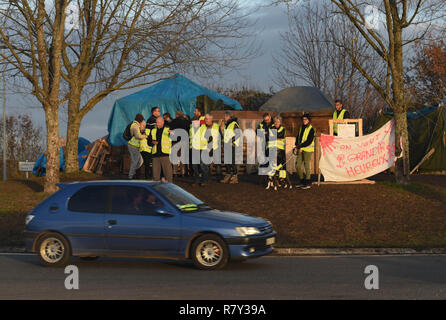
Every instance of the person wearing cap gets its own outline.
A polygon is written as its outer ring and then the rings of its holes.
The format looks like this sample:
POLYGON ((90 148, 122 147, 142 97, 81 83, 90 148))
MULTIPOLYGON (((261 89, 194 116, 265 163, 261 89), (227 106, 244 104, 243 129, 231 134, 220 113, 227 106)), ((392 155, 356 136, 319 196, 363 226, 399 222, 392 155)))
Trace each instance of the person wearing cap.
MULTIPOLYGON (((350 117, 349 111, 343 108, 343 104, 341 100, 337 99, 336 101, 335 99, 335 109, 333 113, 333 120, 340 120, 349 119, 350 117)), ((333 129, 334 135, 336 135, 337 137, 338 131, 338 125, 337 123, 333 123, 333 129)))
POLYGON ((300 182, 297 186, 303 189, 309 189, 311 186, 311 176, 310 165, 313 153, 314 153, 314 146, 315 132, 311 124, 311 119, 309 114, 305 113, 302 117, 302 126, 299 128, 293 152, 297 157, 296 164, 296 168, 300 181, 300 182), (302 168, 302 163, 305 168, 305 181, 304 178, 302 168))
POLYGON ((140 150, 141 141, 147 138, 146 134, 141 134, 141 130, 145 125, 144 118, 142 114, 137 114, 130 128, 130 133, 132 137, 128 142, 128 148, 130 155, 130 167, 128 177, 129 179, 133 179, 135 175, 137 169, 141 167, 143 163, 143 159, 140 150))

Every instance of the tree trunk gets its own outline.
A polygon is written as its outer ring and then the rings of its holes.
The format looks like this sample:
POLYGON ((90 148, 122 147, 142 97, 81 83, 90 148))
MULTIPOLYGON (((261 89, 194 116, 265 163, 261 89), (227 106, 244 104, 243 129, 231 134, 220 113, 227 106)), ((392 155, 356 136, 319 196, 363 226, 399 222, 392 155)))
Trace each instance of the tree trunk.
POLYGON ((70 173, 79 171, 78 154, 78 140, 80 128, 80 120, 75 116, 69 115, 68 119, 67 132, 66 157, 65 162, 66 160, 66 165, 65 169, 67 173, 70 173))
POLYGON ((397 159, 395 167, 395 179, 397 184, 406 184, 410 182, 409 174, 410 170, 409 145, 407 121, 404 87, 404 79, 402 35, 402 30, 394 21, 394 31, 393 29, 394 41, 393 45, 394 51, 394 60, 392 76, 393 106, 395 121, 395 150, 396 156, 402 155, 402 158, 397 159), (401 144, 403 149, 401 151, 401 144))
POLYGON ((67 173, 70 173, 79 171, 78 156, 78 140, 80 128, 81 120, 79 116, 80 100, 80 93, 72 89, 70 92, 70 98, 68 104, 68 116, 67 133, 66 156, 66 167, 65 169, 67 173))
POLYGON ((407 123, 407 116, 405 110, 399 111, 394 110, 395 124, 395 152, 397 157, 402 155, 402 158, 398 158, 395 165, 395 179, 396 183, 401 184, 406 184, 410 182, 410 175, 409 177, 410 170, 409 145, 407 123), (401 150, 401 143, 402 141, 403 150, 401 150))
POLYGON ((52 193, 56 192, 59 188, 55 185, 59 182, 59 152, 60 148, 59 139, 59 134, 58 113, 57 108, 46 107, 45 110, 46 120, 47 142, 47 150, 46 155, 47 159, 46 170, 46 174, 44 184, 44 192, 48 193, 52 193))

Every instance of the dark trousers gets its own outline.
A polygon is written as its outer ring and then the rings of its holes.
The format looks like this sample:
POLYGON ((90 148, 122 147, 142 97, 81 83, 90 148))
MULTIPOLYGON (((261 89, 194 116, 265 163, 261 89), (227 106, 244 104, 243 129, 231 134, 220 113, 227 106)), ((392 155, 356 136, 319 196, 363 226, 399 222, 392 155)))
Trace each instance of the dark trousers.
POLYGON ((237 175, 238 171, 237 166, 235 162, 235 149, 236 149, 234 145, 231 146, 232 152, 232 160, 230 164, 225 164, 226 170, 226 174, 230 174, 237 175))
POLYGON ((152 154, 147 152, 141 152, 141 154, 143 158, 144 163, 144 167, 145 179, 152 179, 152 154))
POLYGON ((209 180, 209 165, 205 164, 201 161, 200 164, 193 164, 194 178, 195 182, 197 183, 202 182, 207 183, 209 180), (200 172, 202 175, 201 180, 200 177, 200 172))

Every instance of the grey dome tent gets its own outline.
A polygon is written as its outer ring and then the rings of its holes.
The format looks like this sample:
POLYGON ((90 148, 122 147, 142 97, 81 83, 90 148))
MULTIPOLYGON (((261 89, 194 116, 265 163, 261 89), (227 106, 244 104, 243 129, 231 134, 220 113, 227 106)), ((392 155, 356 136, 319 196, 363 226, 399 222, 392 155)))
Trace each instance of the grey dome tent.
POLYGON ((291 112, 299 112, 304 111, 308 112, 329 111, 335 109, 326 96, 316 87, 304 86, 299 86, 297 87, 293 87, 287 88, 279 92, 269 99, 266 103, 261 106, 259 110, 264 111, 291 112))

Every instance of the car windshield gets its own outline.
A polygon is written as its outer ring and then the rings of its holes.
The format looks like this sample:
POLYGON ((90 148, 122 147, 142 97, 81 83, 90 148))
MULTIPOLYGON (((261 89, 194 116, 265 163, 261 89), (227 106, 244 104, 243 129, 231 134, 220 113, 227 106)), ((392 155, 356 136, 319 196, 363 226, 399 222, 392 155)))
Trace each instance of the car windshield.
POLYGON ((194 196, 178 186, 173 184, 167 183, 159 183, 152 188, 163 196, 170 202, 183 212, 193 212, 201 210, 208 210, 212 208, 194 196))

